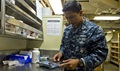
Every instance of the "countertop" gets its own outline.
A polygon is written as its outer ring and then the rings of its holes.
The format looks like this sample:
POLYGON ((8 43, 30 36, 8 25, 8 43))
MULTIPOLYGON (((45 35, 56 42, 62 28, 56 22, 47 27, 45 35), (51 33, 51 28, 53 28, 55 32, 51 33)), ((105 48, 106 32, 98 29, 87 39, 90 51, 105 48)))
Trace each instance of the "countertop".
POLYGON ((30 63, 26 64, 22 66, 7 66, 9 65, 0 66, 0 71, 63 71, 62 68, 49 69, 44 67, 40 67, 39 64, 33 64, 30 63))

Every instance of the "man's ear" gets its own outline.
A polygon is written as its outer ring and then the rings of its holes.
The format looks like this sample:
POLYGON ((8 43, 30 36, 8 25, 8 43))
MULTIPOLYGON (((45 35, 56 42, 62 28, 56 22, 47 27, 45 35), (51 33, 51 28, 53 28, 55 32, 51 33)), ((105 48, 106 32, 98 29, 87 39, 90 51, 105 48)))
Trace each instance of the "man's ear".
POLYGON ((81 9, 79 13, 80 13, 80 16, 82 16, 83 12, 81 9))

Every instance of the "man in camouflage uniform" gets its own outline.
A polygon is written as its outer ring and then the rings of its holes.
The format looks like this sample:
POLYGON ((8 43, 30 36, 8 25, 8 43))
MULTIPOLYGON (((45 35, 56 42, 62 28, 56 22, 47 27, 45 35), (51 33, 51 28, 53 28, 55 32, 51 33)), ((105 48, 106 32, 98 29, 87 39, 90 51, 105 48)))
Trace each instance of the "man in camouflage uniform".
POLYGON ((92 22, 88 21, 85 17, 82 16, 82 11, 81 4, 76 2, 77 1, 68 1, 64 6, 63 11, 66 18, 70 24, 64 31, 64 32, 60 48, 60 50, 53 58, 54 61, 56 62, 61 60, 63 62, 60 65, 60 66, 65 68, 65 70, 63 71, 94 71, 94 68, 98 66, 103 62, 104 62, 106 58, 108 53, 108 49, 107 46, 106 41, 103 30, 98 26, 92 22))

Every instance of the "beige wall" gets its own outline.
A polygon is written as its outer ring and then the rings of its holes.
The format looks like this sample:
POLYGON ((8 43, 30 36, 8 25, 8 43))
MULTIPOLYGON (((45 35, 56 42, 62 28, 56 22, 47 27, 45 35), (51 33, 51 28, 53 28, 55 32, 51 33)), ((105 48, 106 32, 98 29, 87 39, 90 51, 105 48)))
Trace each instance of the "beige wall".
POLYGON ((40 49, 51 50, 59 50, 60 44, 61 44, 61 40, 63 32, 63 16, 45 16, 47 17, 43 17, 43 28, 44 36, 44 40, 41 46, 40 45, 40 49), (55 35, 51 36, 52 35, 46 35, 47 31, 46 33, 46 26, 48 17, 50 20, 50 18, 55 19, 56 18, 60 18, 60 35, 56 35, 58 36, 55 35))
POLYGON ((12 38, 0 37, 0 50, 9 50, 22 49, 26 49, 26 43, 27 41, 23 39, 16 39, 12 38))
POLYGON ((42 21, 43 27, 43 33, 44 37, 43 41, 41 40, 28 40, 27 44, 27 48, 31 49, 35 48, 39 48, 43 50, 59 50, 61 42, 61 40, 63 32, 63 17, 61 16, 46 16, 42 18, 44 19, 42 21), (60 18, 61 22, 60 20, 60 35, 58 36, 52 36, 46 35, 46 25, 48 17, 49 18, 60 18))

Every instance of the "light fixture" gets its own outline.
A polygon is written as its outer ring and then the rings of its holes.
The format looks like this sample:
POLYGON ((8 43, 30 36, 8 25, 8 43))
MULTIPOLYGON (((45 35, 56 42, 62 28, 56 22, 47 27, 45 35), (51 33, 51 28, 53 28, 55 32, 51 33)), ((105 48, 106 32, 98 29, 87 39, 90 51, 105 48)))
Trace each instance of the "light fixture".
POLYGON ((62 4, 61 0, 48 0, 55 14, 63 14, 62 9, 62 4))
POLYGON ((95 15, 94 20, 119 20, 120 18, 120 16, 96 16, 95 15))
POLYGON ((112 31, 115 32, 115 30, 112 31))
POLYGON ((108 33, 112 33, 112 31, 107 31, 109 32, 105 32, 108 33))

